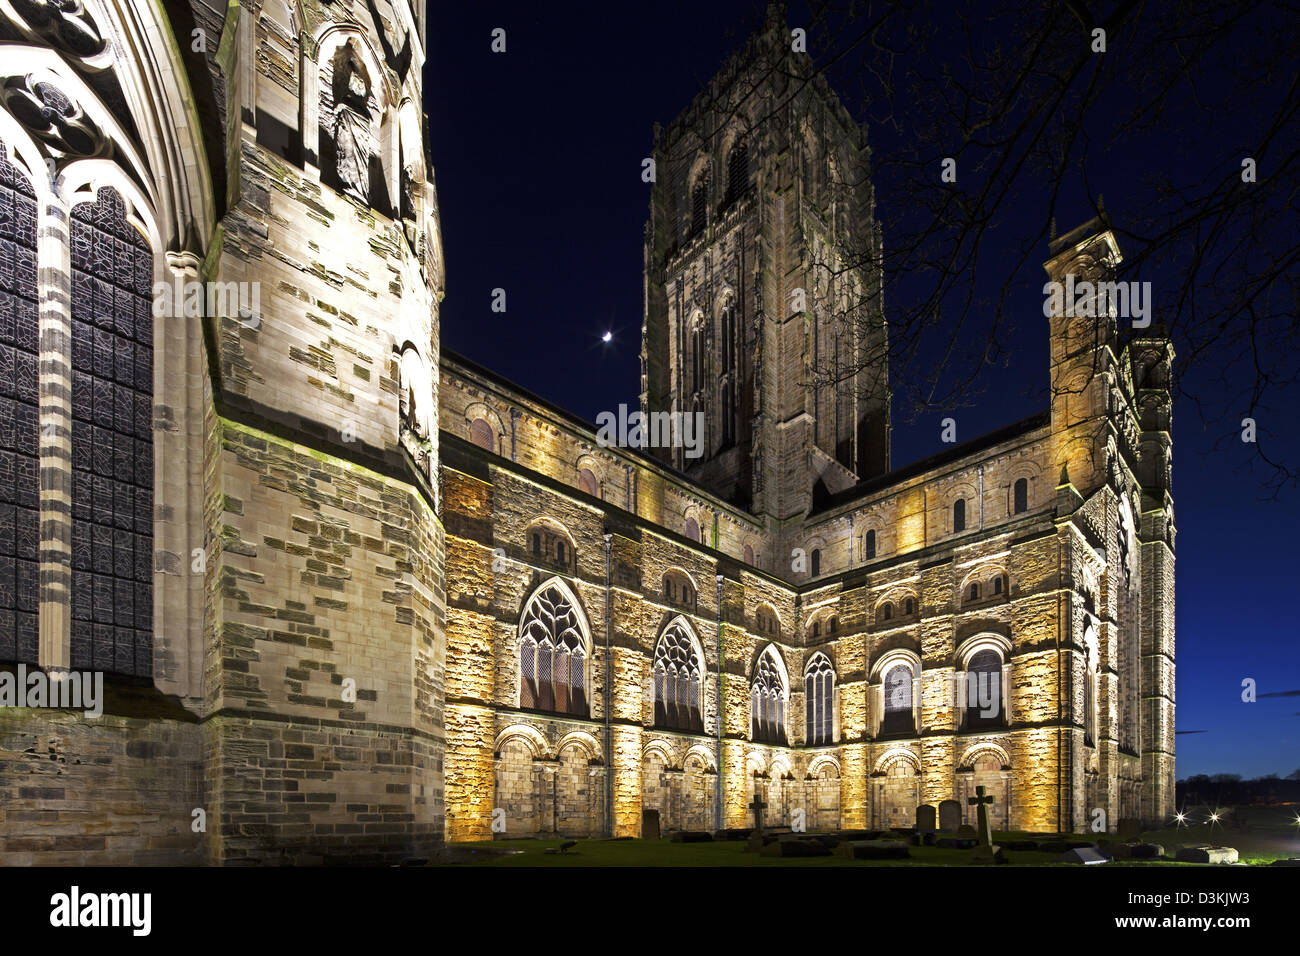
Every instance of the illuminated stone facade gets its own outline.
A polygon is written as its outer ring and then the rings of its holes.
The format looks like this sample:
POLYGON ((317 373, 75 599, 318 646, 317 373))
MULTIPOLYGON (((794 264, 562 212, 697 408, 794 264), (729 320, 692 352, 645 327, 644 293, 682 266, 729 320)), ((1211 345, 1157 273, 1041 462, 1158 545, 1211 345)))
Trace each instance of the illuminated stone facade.
MULTIPOLYGON (((838 267, 878 247, 865 136, 821 80, 799 83, 800 58, 757 84, 746 70, 782 54, 788 33, 772 22, 658 138, 646 258, 642 401, 645 412, 700 410, 705 418, 703 453, 606 447, 597 430, 462 358, 443 354, 439 406, 447 536, 447 776, 449 840, 538 833, 603 834, 637 835, 643 809, 657 808, 665 830, 750 826, 753 795, 762 795, 768 824, 831 828, 911 826, 917 806, 955 799, 968 823, 975 786, 986 786, 996 827, 1065 832, 1168 817, 1173 801, 1173 516, 1169 490, 1171 345, 1154 329, 1121 335, 1114 317, 1051 320, 1051 408, 925 461, 888 472, 888 374, 883 362, 837 387, 811 388, 826 340, 861 344, 877 325, 879 277, 838 267), (562 586, 584 637, 581 657, 549 651, 544 674, 521 623, 532 594, 562 586), (696 648, 684 686, 660 648, 677 631, 696 648), (555 703, 581 681, 582 707, 555 703), (848 289, 823 281, 828 262, 848 289), (808 292, 806 310, 791 310, 798 290, 808 292)), ((1105 222, 1095 221, 1053 241, 1045 268, 1051 280, 1109 278, 1120 254, 1105 222)))
MULTIPOLYGON (((769 823, 825 829, 911 824, 916 808, 990 789, 998 825, 1052 831, 1168 814, 1173 796, 1173 522, 1169 491, 1171 347, 1154 329, 1121 337, 1114 320, 1052 320, 1051 408, 935 458, 890 471, 888 366, 869 364, 841 386, 805 387, 813 369, 885 346, 879 276, 859 264, 831 283, 821 275, 879 248, 865 136, 821 80, 729 101, 757 61, 776 55, 805 70, 773 20, 658 140, 646 254, 643 410, 703 415, 702 454, 607 447, 593 428, 438 346, 443 273, 437 202, 421 114, 422 0, 157 4, 92 0, 0 15, 8 65, 0 111, 0 416, 0 664, 104 673, 103 716, 45 707, 0 709, 0 853, 11 864, 382 862, 435 855, 444 841, 524 834, 637 834, 650 808, 666 830, 747 827, 758 794, 769 823), (971 684, 984 696, 964 707, 956 691, 971 684), (740 108, 721 123, 705 102, 740 108)), ((1048 275, 1107 275, 1119 256, 1106 223, 1094 222, 1052 243, 1048 275)))
POLYGON ((106 678, 103 716, 35 708, 0 710, 0 855, 7 864, 389 861, 434 853, 443 840, 444 545, 438 498, 436 400, 442 271, 437 206, 420 110, 425 10, 421 1, 169 3, 88 0, 83 4, 16 4, 0 16, 8 94, 0 110, 5 258, 3 356, 22 388, 5 393, 0 441, 0 664, 100 670, 106 678))

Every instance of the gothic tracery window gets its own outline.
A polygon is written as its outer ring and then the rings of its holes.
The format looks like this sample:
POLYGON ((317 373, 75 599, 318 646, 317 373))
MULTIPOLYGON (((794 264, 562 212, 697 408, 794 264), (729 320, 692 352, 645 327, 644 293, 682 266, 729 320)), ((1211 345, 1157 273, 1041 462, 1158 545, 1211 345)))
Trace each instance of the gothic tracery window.
POLYGON ((833 729, 833 700, 834 670, 825 654, 818 653, 813 656, 805 669, 805 735, 807 746, 819 746, 832 743, 833 729))
POLYGON ((529 600, 520 621, 520 707, 527 709, 581 716, 588 716, 586 663, 591 653, 583 619, 566 588, 554 579, 537 590, 529 600))
POLYGON ((655 648, 653 668, 655 712, 655 727, 701 733, 703 728, 701 700, 704 668, 694 641, 682 621, 678 619, 668 625, 655 648))
POLYGON ((782 672, 774 657, 775 652, 770 646, 761 655, 756 666, 751 686, 751 740, 758 742, 784 745, 786 741, 784 721, 787 692, 782 672))

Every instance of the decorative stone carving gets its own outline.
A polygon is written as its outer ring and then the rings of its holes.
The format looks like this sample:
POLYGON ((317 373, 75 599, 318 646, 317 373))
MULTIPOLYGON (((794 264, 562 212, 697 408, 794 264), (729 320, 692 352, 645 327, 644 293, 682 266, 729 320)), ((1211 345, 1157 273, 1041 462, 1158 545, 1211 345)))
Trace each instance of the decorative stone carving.
POLYGON ((371 136, 369 107, 370 81, 353 41, 349 41, 336 55, 333 72, 333 89, 335 108, 334 139, 336 150, 336 169, 343 191, 368 206, 370 199, 370 172, 371 136))
POLYGON ((50 82, 36 80, 29 74, 21 77, 12 77, 5 83, 2 94, 5 105, 17 120, 34 136, 60 156, 89 157, 100 154, 105 148, 105 140, 100 130, 84 113, 50 82))
POLYGON ((69 54, 84 59, 93 58, 104 52, 107 46, 96 25, 79 0, 9 0, 9 6, 17 16, 19 24, 35 39, 41 40, 69 54))

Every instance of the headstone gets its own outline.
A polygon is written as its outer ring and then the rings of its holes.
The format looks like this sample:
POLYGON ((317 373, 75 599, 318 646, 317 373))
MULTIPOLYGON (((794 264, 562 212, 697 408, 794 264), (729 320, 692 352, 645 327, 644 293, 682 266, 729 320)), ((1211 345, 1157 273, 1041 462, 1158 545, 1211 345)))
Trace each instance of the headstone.
POLYGON ((950 836, 944 836, 938 838, 935 845, 940 848, 947 849, 972 849, 977 846, 978 841, 972 837, 950 836))
POLYGON ((945 800, 940 802, 938 807, 939 829, 947 833, 956 833, 961 824, 961 807, 957 800, 945 800))
POLYGON ((1098 849, 1094 847, 1081 847, 1068 850, 1059 857, 1057 862, 1084 865, 1095 865, 1109 862, 1109 858, 1098 849))
POLYGON ((911 857, 906 842, 899 840, 882 839, 880 840, 864 840, 842 843, 838 849, 839 855, 852 859, 870 860, 875 859, 898 859, 911 857))
POLYGON ((660 828, 660 814, 657 808, 643 809, 642 814, 642 818, 641 833, 642 839, 660 839, 661 835, 660 828))
POLYGON ((991 820, 988 814, 988 807, 993 804, 994 798, 986 793, 985 786, 976 786, 976 796, 968 799, 968 804, 976 806, 977 810, 978 834, 979 844, 971 862, 989 864, 1005 861, 1001 849, 992 842, 991 820))
POLYGON ((1226 864, 1238 863, 1238 852, 1235 848, 1216 846, 1194 846, 1180 848, 1176 855, 1176 860, 1180 862, 1226 864))
POLYGON ((973 827, 968 824, 962 824, 957 829, 957 836, 962 838, 978 840, 979 836, 978 831, 973 827))
POLYGON ((817 840, 805 839, 796 835, 791 835, 770 842, 764 845, 759 854, 766 857, 798 858, 831 856, 831 849, 817 840))
POLYGON ((1165 853, 1164 847, 1158 844, 1137 842, 1119 844, 1114 847, 1113 854, 1118 859, 1154 859, 1163 857, 1165 853))
POLYGON ((922 805, 917 807, 915 815, 915 829, 919 832, 933 832, 937 829, 936 820, 936 808, 930 805, 922 805))
POLYGON ((1131 842, 1136 841, 1141 832, 1141 826, 1139 820, 1132 818, 1121 818, 1118 823, 1118 834, 1121 840, 1127 842, 1131 842))

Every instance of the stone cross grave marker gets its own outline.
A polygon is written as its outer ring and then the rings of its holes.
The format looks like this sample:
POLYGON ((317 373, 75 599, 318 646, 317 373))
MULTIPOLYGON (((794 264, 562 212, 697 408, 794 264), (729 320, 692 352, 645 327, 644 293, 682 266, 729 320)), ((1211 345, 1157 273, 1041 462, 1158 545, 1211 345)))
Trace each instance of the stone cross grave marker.
POLYGON ((748 806, 754 812, 755 833, 762 833, 763 829, 763 810, 768 806, 762 799, 760 793, 756 792, 752 801, 748 806))
POLYGON ((939 802, 939 827, 942 832, 956 833, 961 823, 961 811, 960 804, 955 800, 950 799, 939 802))
POLYGON ((992 847, 992 837, 991 824, 986 807, 994 802, 994 798, 986 793, 984 786, 976 786, 976 797, 968 798, 968 804, 977 806, 977 832, 981 845, 987 847, 992 847))

